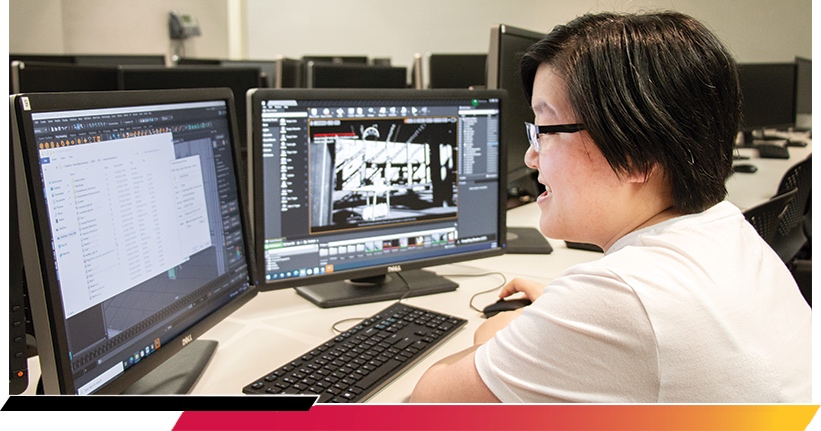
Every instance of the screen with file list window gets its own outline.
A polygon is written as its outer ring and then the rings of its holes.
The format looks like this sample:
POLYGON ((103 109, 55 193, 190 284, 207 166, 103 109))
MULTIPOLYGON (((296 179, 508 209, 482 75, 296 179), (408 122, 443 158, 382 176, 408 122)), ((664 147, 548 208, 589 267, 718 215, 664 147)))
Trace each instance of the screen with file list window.
POLYGON ((358 90, 346 89, 278 90, 262 89, 251 92, 249 110, 252 116, 252 151, 249 164, 255 246, 261 290, 296 287, 299 294, 320 307, 330 307, 442 292, 458 288, 454 282, 421 268, 440 264, 501 254, 505 246, 505 159, 499 148, 506 95, 503 90, 358 90))
POLYGON ((17 174, 18 202, 22 244, 44 394, 185 393, 195 382, 214 349, 212 342, 197 340, 200 335, 254 295, 253 258, 249 251, 246 214, 236 160, 234 98, 229 88, 199 90, 114 91, 19 94, 12 96, 14 159, 17 174), (181 356, 192 368, 177 368, 181 356), (168 362, 174 365, 168 374, 161 374, 168 362))

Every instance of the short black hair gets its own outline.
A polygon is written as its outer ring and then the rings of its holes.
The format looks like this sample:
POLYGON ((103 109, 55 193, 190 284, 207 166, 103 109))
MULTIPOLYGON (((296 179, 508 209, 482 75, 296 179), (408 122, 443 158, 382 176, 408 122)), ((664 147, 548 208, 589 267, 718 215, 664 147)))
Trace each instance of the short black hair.
POLYGON ((672 189, 674 209, 687 214, 700 212, 723 200, 727 193, 725 183, 732 171, 732 153, 741 118, 741 96, 736 62, 715 35, 694 18, 678 12, 665 11, 636 14, 601 13, 583 15, 566 24, 555 27, 545 38, 531 46, 521 59, 520 68, 526 97, 530 102, 537 68, 543 63, 551 65, 566 82, 569 100, 575 114, 616 173, 635 172, 648 173, 655 163, 660 166, 672 189))

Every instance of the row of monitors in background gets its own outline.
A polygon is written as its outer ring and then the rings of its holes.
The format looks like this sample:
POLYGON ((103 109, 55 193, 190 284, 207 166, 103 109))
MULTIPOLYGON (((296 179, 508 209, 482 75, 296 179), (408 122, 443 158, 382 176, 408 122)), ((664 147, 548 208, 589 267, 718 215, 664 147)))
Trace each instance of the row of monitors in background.
POLYGON ((458 285, 422 269, 431 266, 505 253, 505 157, 500 148, 507 93, 500 90, 447 90, 255 89, 248 95, 254 151, 246 194, 238 162, 235 102, 229 88, 210 89, 36 93, 11 95, 12 177, 17 199, 11 201, 13 220, 20 228, 11 245, 12 262, 23 262, 26 283, 45 394, 135 393, 166 386, 163 377, 146 386, 143 376, 171 360, 171 379, 182 384, 172 391, 185 393, 196 379, 181 379, 178 358, 196 375, 213 352, 213 344, 198 342, 199 336, 261 290, 299 287, 298 293, 321 307, 385 300, 455 289, 458 285))
MULTIPOLYGON (((491 27, 488 53, 438 54, 418 55, 414 58, 409 77, 406 68, 391 66, 389 60, 377 61, 366 56, 305 56, 299 59, 281 57, 270 61, 203 59, 179 59, 179 67, 138 66, 134 64, 154 64, 160 59, 149 56, 112 56, 107 60, 97 56, 64 56, 84 67, 29 65, 26 71, 11 69, 11 92, 58 91, 208 87, 231 87, 237 100, 241 135, 240 147, 244 152, 247 133, 245 109, 245 94, 248 89, 258 87, 289 88, 482 88, 507 90, 510 98, 509 114, 502 125, 506 139, 508 188, 511 195, 535 196, 541 193, 540 186, 533 178, 536 172, 525 165, 524 158, 528 145, 524 137, 523 122, 532 120, 532 111, 524 97, 518 71, 519 56, 546 34, 540 32, 499 24, 491 27), (125 63, 115 72, 89 64, 125 63)), ((811 114, 811 60, 797 57, 795 62, 742 64, 740 68, 744 107, 744 131, 762 128, 808 127, 810 121, 802 120, 811 114)), ((21 60, 37 60, 36 56, 27 58, 19 55, 21 60)))

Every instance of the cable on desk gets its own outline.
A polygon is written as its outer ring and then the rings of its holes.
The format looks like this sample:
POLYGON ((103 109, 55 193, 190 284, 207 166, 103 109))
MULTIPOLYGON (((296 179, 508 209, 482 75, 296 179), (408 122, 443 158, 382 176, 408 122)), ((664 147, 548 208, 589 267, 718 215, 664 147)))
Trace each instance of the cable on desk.
POLYGON ((471 296, 468 306, 475 311, 482 313, 482 310, 474 306, 473 302, 476 297, 480 295, 492 292, 503 287, 507 284, 507 280, 505 275, 501 272, 486 272, 488 273, 472 274, 439 274, 446 277, 482 277, 492 275, 498 275, 502 277, 502 283, 489 289, 478 292, 471 296))
MULTIPOLYGON (((367 317, 352 317, 350 318, 343 319, 333 323, 331 329, 335 334, 339 334, 346 331, 340 329, 336 327, 344 322, 355 321, 362 321, 367 317)), ((393 275, 396 275, 404 281, 407 288, 406 292, 395 302, 398 303, 405 299, 410 292, 411 288, 409 284, 401 274, 402 273, 396 273, 393 275)))

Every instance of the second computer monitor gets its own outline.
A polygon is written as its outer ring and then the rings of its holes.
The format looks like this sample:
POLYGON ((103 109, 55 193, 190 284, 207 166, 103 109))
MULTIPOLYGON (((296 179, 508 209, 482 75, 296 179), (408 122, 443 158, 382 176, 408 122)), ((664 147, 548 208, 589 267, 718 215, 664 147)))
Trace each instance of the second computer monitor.
POLYGON ((533 44, 543 38, 545 34, 501 24, 491 27, 490 44, 488 56, 487 85, 489 89, 506 89, 510 98, 510 104, 502 124, 504 140, 501 145, 507 155, 508 186, 512 199, 521 194, 533 196, 539 195, 538 184, 530 177, 535 171, 525 165, 524 156, 528 148, 524 125, 525 121, 532 122, 534 117, 530 104, 525 98, 519 70, 519 63, 522 55, 533 44))
POLYGON ((393 299, 456 289, 456 283, 419 269, 428 266, 501 254, 505 246, 505 185, 504 154, 499 152, 506 93, 498 90, 355 90, 350 89, 260 90, 251 93, 249 108, 252 116, 251 192, 256 255, 261 259, 258 273, 264 289, 295 287, 302 296, 323 307, 393 299))

